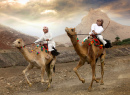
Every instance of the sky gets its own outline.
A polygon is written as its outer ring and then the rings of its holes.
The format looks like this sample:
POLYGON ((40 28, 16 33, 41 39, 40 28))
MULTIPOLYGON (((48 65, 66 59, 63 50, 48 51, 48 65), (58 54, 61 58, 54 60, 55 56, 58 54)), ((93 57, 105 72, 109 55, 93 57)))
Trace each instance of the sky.
POLYGON ((42 30, 44 25, 49 27, 49 31, 53 34, 53 37, 60 35, 65 33, 64 29, 66 28, 64 27, 75 27, 80 23, 82 18, 85 16, 86 16, 90 9, 100 9, 104 12, 113 20, 120 24, 130 26, 130 0, 0 0, 0 24, 8 26, 16 30, 29 35, 40 37, 43 33, 42 30))

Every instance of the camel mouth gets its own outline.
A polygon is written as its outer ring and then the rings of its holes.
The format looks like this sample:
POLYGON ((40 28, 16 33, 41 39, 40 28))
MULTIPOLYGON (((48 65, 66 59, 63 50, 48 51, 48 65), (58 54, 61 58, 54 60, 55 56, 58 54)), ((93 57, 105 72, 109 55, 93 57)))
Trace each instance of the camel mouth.
POLYGON ((65 30, 67 32, 69 32, 68 27, 66 27, 65 30))

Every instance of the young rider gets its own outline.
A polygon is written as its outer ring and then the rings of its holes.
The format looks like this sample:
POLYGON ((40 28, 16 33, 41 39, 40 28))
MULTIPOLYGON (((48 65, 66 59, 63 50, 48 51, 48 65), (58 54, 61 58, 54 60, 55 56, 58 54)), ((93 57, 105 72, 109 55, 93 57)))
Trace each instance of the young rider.
POLYGON ((96 37, 103 43, 104 47, 107 43, 103 38, 104 37, 100 34, 104 31, 103 26, 103 20, 102 19, 98 19, 96 23, 97 24, 92 24, 91 28, 91 32, 89 33, 90 35, 84 39, 84 40, 89 38, 90 36, 94 35, 98 36, 96 37))
POLYGON ((54 50, 53 47, 55 48, 55 43, 52 38, 52 35, 49 31, 48 27, 44 26, 43 29, 44 34, 37 40, 34 42, 36 44, 42 41, 44 44, 48 44, 48 49, 49 55, 52 53, 50 52, 54 50))

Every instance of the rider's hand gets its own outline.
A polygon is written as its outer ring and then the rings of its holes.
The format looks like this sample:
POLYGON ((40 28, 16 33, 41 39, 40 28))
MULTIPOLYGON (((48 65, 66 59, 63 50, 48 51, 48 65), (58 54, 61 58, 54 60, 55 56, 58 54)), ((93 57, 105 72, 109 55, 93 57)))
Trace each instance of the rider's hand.
POLYGON ((46 39, 46 41, 49 41, 49 39, 46 39))
POLYGON ((96 31, 94 34, 97 35, 96 31))

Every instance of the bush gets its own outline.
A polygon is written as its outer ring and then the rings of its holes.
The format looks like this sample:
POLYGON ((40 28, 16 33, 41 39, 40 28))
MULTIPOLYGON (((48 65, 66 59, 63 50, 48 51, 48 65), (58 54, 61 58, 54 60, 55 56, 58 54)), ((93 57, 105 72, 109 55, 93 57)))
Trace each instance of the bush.
POLYGON ((130 42, 130 38, 122 40, 122 42, 130 42))
POLYGON ((126 45, 130 44, 130 38, 126 39, 125 39, 121 41, 116 42, 118 41, 116 41, 111 44, 116 45, 126 45))

